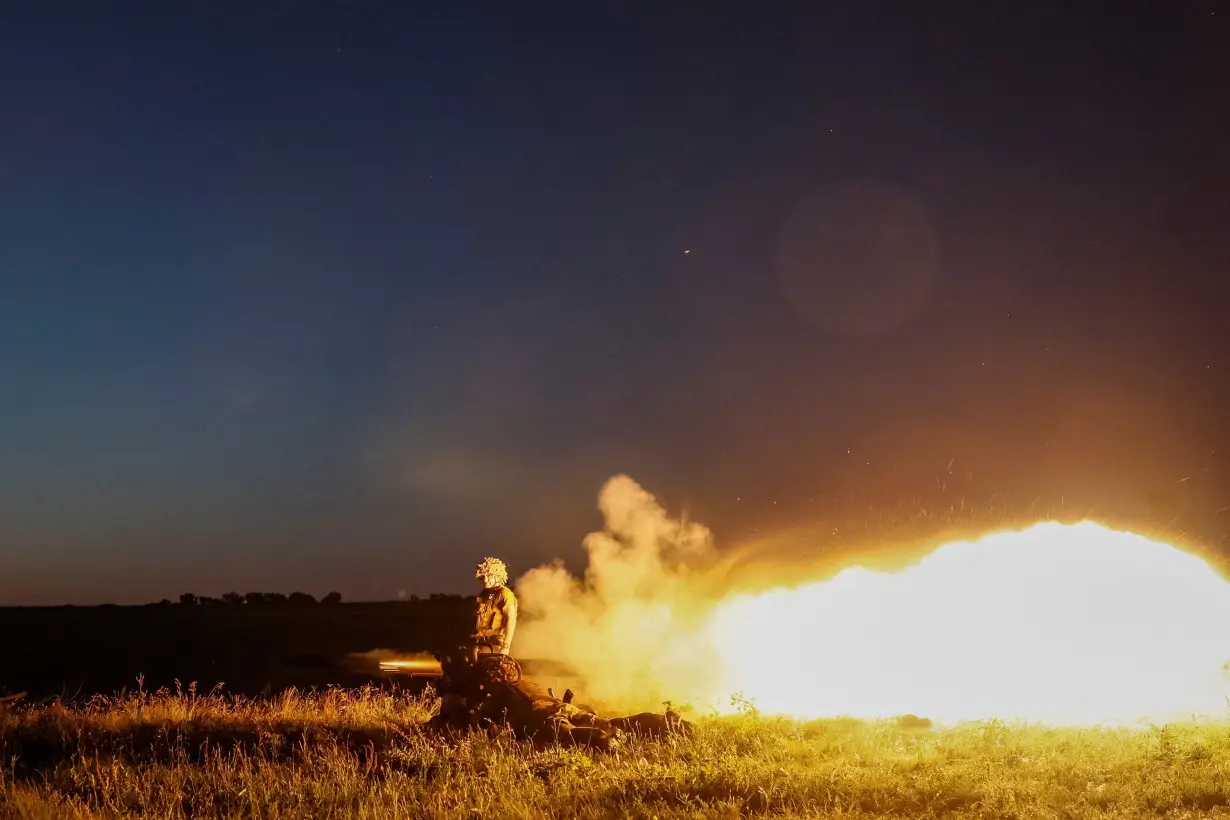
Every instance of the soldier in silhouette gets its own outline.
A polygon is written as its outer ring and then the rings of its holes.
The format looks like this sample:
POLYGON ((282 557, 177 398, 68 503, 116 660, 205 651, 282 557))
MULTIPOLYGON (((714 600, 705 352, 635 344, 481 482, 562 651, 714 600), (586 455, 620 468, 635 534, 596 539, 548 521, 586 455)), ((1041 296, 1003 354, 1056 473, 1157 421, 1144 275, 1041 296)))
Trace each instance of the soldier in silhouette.
POLYGON ((476 566, 476 576, 482 583, 484 588, 477 598, 478 610, 475 631, 473 637, 475 662, 483 654, 509 655, 517 621, 518 604, 516 596, 508 586, 508 575, 506 565, 498 558, 487 557, 476 566))

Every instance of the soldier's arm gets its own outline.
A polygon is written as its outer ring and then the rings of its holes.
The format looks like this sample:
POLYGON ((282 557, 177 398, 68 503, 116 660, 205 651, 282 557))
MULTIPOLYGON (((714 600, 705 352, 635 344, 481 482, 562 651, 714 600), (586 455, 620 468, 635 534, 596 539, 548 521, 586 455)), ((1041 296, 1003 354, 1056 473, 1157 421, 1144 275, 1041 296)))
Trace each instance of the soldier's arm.
POLYGON ((501 604, 502 613, 505 619, 504 632, 506 642, 510 642, 516 627, 518 615, 518 603, 516 598, 512 591, 506 588, 505 593, 502 597, 501 604))

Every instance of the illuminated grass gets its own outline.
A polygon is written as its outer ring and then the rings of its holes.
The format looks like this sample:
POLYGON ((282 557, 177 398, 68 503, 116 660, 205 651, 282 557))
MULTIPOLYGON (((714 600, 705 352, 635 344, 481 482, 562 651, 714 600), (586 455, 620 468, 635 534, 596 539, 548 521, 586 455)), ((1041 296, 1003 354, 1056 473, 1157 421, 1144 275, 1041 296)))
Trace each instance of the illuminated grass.
POLYGON ((98 699, 78 707, 36 705, 0 713, 0 816, 17 818, 186 817, 304 818, 337 817, 521 818, 808 816, 1067 817, 1230 816, 1230 730, 1216 727, 1159 727, 1149 731, 1065 730, 980 724, 940 731, 902 729, 889 722, 821 721, 802 724, 749 715, 700 721, 694 738, 632 743, 609 755, 557 748, 538 750, 504 736, 476 734, 448 740, 418 730, 432 702, 379 690, 338 691, 260 701, 185 693, 98 699))

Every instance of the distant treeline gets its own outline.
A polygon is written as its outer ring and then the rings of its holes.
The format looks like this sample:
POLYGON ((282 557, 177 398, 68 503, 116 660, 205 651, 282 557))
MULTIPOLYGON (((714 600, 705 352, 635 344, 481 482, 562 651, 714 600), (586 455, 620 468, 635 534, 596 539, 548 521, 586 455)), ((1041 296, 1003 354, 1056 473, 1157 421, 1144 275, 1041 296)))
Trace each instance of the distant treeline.
POLYGON ((340 602, 341 596, 326 596, 321 602, 307 595, 258 594, 211 597, 185 594, 180 603, 169 600, 138 605, 0 607, 0 694, 25 691, 33 698, 114 693, 141 679, 150 691, 195 681, 202 692, 222 682, 228 692, 256 695, 292 687, 357 686, 384 681, 374 664, 356 658, 377 649, 395 653, 433 652, 454 648, 469 639, 477 599, 458 595, 435 595, 380 602, 340 602))
MULTIPOLYGON (((342 603, 342 595, 333 590, 318 601, 313 595, 302 592, 293 592, 289 594, 264 592, 250 592, 243 594, 236 592, 227 592, 219 598, 200 596, 190 592, 182 593, 179 597, 178 605, 189 606, 296 606, 337 605, 342 603)), ((430 595, 431 602, 462 601, 465 596, 440 594, 430 595)), ((162 599, 159 605, 174 605, 170 599, 162 599)), ((407 602, 414 603, 420 602, 418 596, 412 596, 407 602)))

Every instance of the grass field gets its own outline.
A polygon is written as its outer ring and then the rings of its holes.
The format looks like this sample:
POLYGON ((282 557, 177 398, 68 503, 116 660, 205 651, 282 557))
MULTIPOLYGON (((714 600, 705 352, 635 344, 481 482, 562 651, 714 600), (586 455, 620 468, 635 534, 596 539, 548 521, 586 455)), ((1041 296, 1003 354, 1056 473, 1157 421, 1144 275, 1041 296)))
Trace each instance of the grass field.
POLYGON ((186 817, 323 818, 427 817, 431 818, 612 817, 662 818, 760 816, 933 817, 1163 817, 1230 816, 1230 728, 1167 726, 1138 731, 1051 729, 990 723, 943 730, 899 728, 894 722, 868 723, 840 720, 797 723, 753 714, 699 720, 694 736, 658 742, 632 740, 613 753, 534 747, 506 736, 477 734, 447 740, 419 730, 434 703, 392 691, 331 691, 259 701, 188 692, 101 698, 77 706, 31 705, 0 712, 0 816, 21 818, 186 817))

